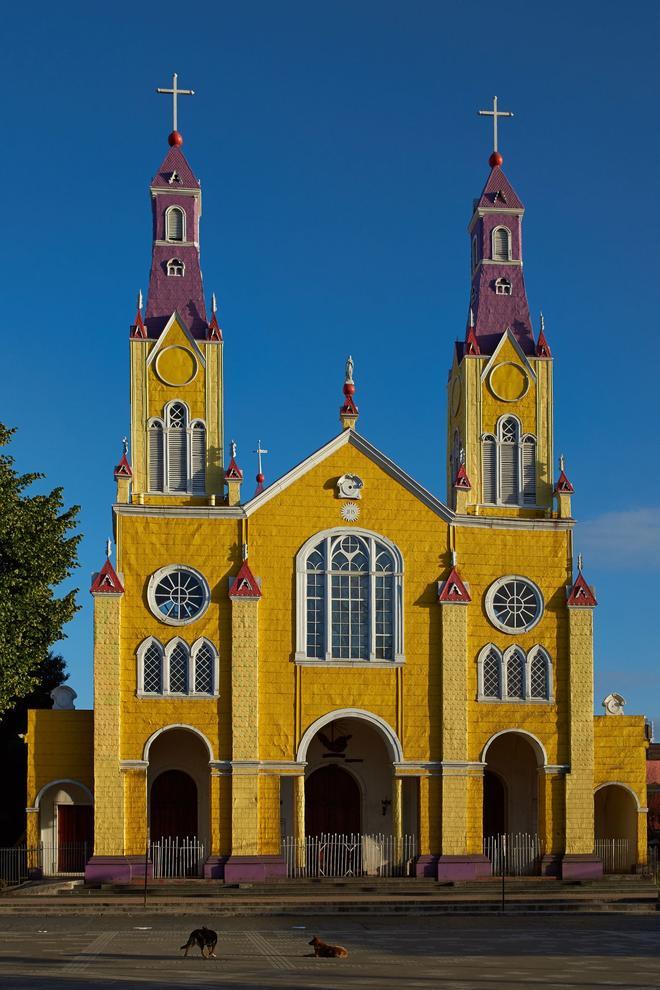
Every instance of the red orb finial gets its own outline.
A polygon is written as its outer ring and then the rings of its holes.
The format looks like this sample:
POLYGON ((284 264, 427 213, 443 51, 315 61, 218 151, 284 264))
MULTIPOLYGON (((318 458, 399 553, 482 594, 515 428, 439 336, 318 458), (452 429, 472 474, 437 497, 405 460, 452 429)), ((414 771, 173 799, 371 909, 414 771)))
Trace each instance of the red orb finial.
POLYGON ((258 484, 263 484, 263 483, 265 479, 265 475, 261 472, 256 475, 256 480, 258 484))
POLYGON ((183 138, 180 132, 175 130, 170 133, 168 138, 168 142, 170 146, 175 147, 180 147, 183 143, 183 138))
POLYGON ((503 156, 497 151, 493 151, 489 159, 489 165, 492 167, 498 167, 502 165, 503 161, 503 156))
POLYGON ((355 384, 352 382, 345 382, 343 388, 343 392, 346 396, 353 395, 356 390, 355 384))

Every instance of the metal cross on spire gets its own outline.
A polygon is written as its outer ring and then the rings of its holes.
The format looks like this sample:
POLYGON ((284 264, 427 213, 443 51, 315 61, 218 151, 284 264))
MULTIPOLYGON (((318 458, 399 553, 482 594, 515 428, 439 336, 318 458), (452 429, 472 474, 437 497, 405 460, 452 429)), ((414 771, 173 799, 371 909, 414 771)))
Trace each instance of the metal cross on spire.
POLYGON ((257 448, 253 452, 257 454, 258 458, 258 472, 261 476, 262 472, 262 455, 269 453, 267 449, 262 448, 260 440, 257 440, 257 448))
POLYGON ((176 132, 178 130, 177 101, 178 96, 183 95, 194 95, 194 91, 190 89, 179 89, 177 84, 178 82, 178 74, 173 72, 172 83, 172 88, 157 88, 156 92, 160 94, 167 94, 172 95, 173 103, 173 131, 176 132))
POLYGON ((507 111, 498 111, 498 96, 493 96, 493 110, 478 110, 478 115, 485 116, 493 116, 493 152, 498 152, 498 117, 513 117, 514 113, 507 111))

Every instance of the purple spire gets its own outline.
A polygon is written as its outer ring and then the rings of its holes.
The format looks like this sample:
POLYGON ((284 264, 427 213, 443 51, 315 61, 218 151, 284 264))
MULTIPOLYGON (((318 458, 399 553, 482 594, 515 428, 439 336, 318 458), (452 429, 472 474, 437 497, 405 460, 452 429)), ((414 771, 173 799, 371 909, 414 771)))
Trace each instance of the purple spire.
POLYGON ((201 213, 201 192, 199 180, 194 175, 180 147, 176 145, 170 148, 150 186, 153 215, 153 237, 152 260, 145 320, 149 338, 157 338, 175 310, 179 314, 195 338, 203 339, 206 335, 207 323, 200 265, 199 242, 199 228, 201 213))
POLYGON ((481 354, 492 354, 504 332, 510 328, 525 353, 534 354, 534 342, 524 281, 522 251, 522 219, 525 208, 501 169, 501 156, 498 155, 481 196, 476 200, 470 225, 472 277, 470 306, 474 313, 474 331, 481 354))

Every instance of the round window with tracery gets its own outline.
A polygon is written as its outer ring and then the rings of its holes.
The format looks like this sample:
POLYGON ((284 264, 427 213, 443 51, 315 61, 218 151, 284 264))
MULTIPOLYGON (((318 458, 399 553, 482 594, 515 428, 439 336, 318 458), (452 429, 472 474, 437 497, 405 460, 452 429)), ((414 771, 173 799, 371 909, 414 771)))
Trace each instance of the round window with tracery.
POLYGON ((543 614, 543 597, 538 587, 528 579, 515 575, 500 578, 489 589, 486 596, 486 611, 491 622, 500 630, 510 633, 525 632, 537 624, 543 614))
POLYGON ((153 612, 163 622, 174 625, 179 625, 192 621, 202 615, 208 605, 210 597, 208 585, 202 575, 190 567, 172 565, 160 569, 150 579, 148 589, 148 601, 153 612))

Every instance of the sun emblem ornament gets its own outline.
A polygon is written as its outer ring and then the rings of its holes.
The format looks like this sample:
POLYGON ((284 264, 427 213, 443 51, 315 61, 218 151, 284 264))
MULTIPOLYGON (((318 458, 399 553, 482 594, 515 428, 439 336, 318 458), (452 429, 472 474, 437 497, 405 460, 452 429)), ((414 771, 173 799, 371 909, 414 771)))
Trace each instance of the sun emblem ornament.
POLYGON ((360 514, 360 507, 354 502, 348 502, 341 506, 340 514, 343 520, 349 522, 357 521, 360 514))
POLYGON ((337 493, 339 498, 361 499, 361 491, 364 486, 364 482, 356 475, 348 473, 341 476, 337 482, 337 493))

